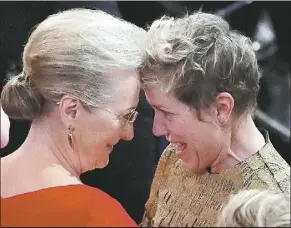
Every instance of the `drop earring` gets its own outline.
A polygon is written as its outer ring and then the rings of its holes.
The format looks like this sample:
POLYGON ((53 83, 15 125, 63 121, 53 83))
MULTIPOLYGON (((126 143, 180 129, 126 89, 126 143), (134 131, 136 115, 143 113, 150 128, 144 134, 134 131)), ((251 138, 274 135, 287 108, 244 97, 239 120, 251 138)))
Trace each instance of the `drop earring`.
POLYGON ((73 150, 74 150, 74 137, 73 133, 75 129, 72 125, 69 125, 68 129, 69 131, 68 136, 68 140, 70 145, 73 150))

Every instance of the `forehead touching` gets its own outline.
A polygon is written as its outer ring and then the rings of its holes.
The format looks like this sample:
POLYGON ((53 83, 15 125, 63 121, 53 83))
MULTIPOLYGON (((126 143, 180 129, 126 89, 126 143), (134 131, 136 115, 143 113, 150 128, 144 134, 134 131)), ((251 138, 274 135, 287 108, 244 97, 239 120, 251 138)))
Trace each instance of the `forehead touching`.
POLYGON ((112 84, 112 94, 114 97, 113 107, 115 110, 122 111, 134 109, 138 105, 139 99, 140 85, 138 73, 137 71, 116 71, 118 72, 113 72, 118 75, 117 76, 118 79, 112 84))

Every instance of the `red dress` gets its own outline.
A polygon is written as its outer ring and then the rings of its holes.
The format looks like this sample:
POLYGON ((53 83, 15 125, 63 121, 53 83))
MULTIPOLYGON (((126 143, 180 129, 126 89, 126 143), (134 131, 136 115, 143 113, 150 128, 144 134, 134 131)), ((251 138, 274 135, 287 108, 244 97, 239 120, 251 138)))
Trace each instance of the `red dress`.
POLYGON ((132 220, 121 205, 114 199, 102 191, 98 189, 84 185, 70 185, 44 189, 7 198, 1 199, 1 226, 35 226, 39 227, 44 226, 48 227, 55 226, 59 227, 62 226, 71 227, 102 226, 117 227, 115 226, 137 227, 136 223, 132 220))

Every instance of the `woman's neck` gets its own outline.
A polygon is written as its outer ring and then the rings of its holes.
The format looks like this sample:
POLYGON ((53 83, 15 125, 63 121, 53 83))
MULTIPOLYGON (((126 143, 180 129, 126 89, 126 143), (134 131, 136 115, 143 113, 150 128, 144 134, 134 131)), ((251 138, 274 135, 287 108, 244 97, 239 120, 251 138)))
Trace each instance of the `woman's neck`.
POLYGON ((218 172, 226 169, 233 168, 237 164, 245 160, 250 157, 262 148, 266 143, 265 139, 261 132, 257 128, 254 123, 252 118, 250 115, 241 121, 243 122, 236 126, 231 135, 231 141, 229 149, 227 149, 226 157, 224 157, 223 161, 219 163, 213 164, 212 168, 212 172, 218 172))
POLYGON ((79 177, 81 173, 79 158, 74 152, 72 148, 69 146, 66 129, 61 129, 62 124, 61 123, 53 125, 47 120, 45 121, 32 123, 31 128, 27 137, 21 149, 25 153, 29 153, 34 159, 39 161, 39 167, 46 167, 50 166, 57 167, 55 166, 63 167, 69 175, 79 177), (60 125, 57 128, 56 125, 60 125))
POLYGON ((83 184, 79 179, 81 172, 80 164, 78 156, 73 152, 68 143, 64 143, 67 139, 66 131, 61 129, 52 130, 54 127, 47 121, 40 121, 32 123, 29 133, 25 141, 18 150, 17 150, 10 155, 1 160, 1 164, 4 172, 0 179, 4 178, 8 189, 10 184, 9 175, 18 176, 23 184, 21 188, 25 187, 28 189, 23 191, 35 190, 50 187, 74 184, 83 184), (9 169, 9 173, 4 171, 9 169))

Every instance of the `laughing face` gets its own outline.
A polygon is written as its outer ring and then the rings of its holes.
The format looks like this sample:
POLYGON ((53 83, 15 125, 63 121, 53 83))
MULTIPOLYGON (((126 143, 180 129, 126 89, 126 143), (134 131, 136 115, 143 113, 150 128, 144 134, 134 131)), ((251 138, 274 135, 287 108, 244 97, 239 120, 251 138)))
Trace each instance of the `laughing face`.
POLYGON ((155 111, 153 130, 154 135, 159 136, 165 136, 170 143, 176 148, 176 156, 181 159, 185 166, 195 171, 203 171, 212 164, 218 158, 223 146, 224 136, 220 129, 213 122, 212 116, 205 113, 199 112, 193 109, 176 99, 175 95, 172 93, 164 93, 158 88, 149 88, 144 90, 148 101, 155 111))

